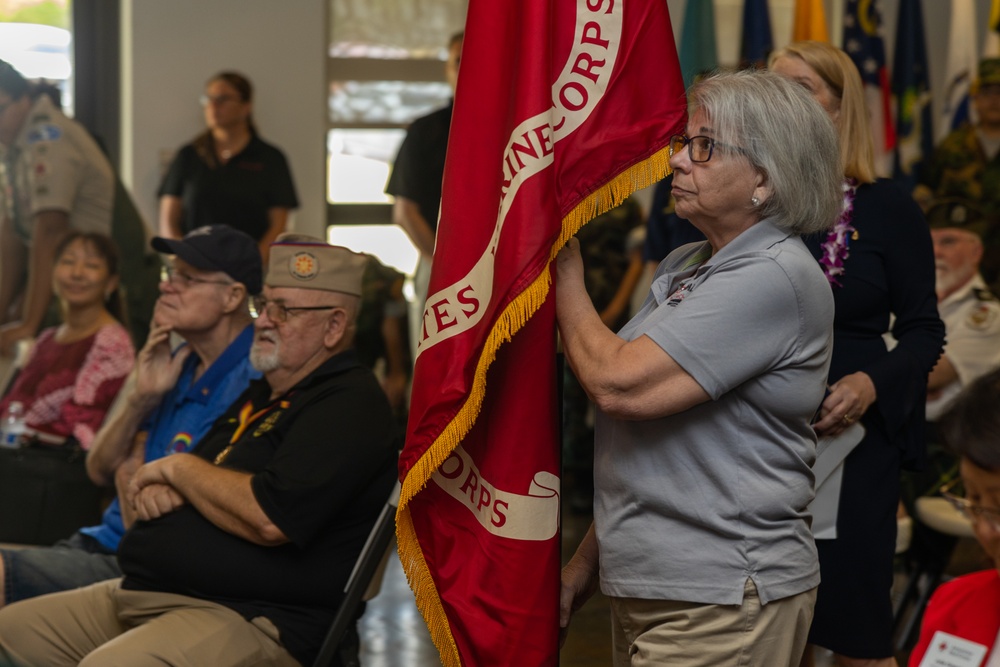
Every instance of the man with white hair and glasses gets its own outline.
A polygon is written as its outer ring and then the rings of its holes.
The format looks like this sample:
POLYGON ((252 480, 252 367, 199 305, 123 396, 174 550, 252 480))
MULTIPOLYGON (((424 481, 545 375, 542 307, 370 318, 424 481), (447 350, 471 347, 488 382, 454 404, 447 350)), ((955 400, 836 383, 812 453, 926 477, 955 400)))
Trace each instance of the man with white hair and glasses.
POLYGON ((52 547, 0 551, 0 605, 95 583, 121 575, 116 554, 121 538, 136 517, 129 504, 121 501, 133 473, 142 463, 190 449, 259 373, 250 365, 248 356, 253 334, 247 306, 249 296, 260 291, 262 276, 260 256, 255 242, 246 234, 225 226, 201 227, 179 240, 153 239, 154 248, 172 256, 162 279, 149 339, 138 355, 134 369, 88 451, 87 470, 95 483, 105 486, 115 485, 119 495, 105 511, 101 524, 84 528, 52 547), (171 349, 172 334, 185 341, 179 348, 171 349))
POLYGON ((0 664, 89 665, 127 664, 288 665, 311 664, 332 621, 351 570, 396 480, 396 448, 390 407, 374 375, 360 363, 352 344, 366 256, 317 241, 272 244, 264 290, 254 301, 257 316, 250 360, 265 375, 238 398, 193 450, 145 464, 134 475, 126 497, 140 519, 124 538, 118 552, 123 578, 64 593, 40 597, 0 610, 0 664))
POLYGON ((940 316, 945 323, 947 339, 943 354, 932 371, 928 381, 927 419, 935 422, 964 386, 1000 364, 1000 303, 988 288, 979 270, 984 250, 982 236, 987 226, 985 220, 973 210, 953 201, 946 200, 931 208, 929 217, 934 248, 936 272, 936 289, 940 316), (943 209, 944 215, 934 215, 936 209, 943 209))

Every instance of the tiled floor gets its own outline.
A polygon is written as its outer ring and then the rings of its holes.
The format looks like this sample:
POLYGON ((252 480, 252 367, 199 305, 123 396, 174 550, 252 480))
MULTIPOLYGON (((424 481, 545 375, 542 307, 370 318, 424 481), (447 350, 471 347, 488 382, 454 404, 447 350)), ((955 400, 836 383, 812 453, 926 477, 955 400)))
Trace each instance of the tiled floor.
MULTIPOLYGON (((379 595, 369 602, 366 611, 359 624, 362 644, 361 659, 362 667, 429 667, 440 664, 440 659, 415 604, 398 559, 394 556, 390 559, 379 595)), ((610 636, 607 600, 599 593, 575 614, 566 643, 561 653, 560 665, 567 667, 607 667, 610 663, 610 636)), ((568 557, 589 526, 590 517, 566 516, 563 521, 564 561, 568 557)))
POLYGON ((361 662, 364 667, 429 667, 441 663, 422 618, 415 605, 413 595, 407 583, 398 558, 393 554, 389 561, 379 595, 370 601, 359 624, 361 639, 361 662))
MULTIPOLYGON (((359 626, 362 642, 361 659, 363 667, 428 667, 440 665, 440 660, 417 609, 398 560, 394 556, 390 561, 380 594, 370 602, 359 626)), ((610 663, 610 632, 607 600, 598 593, 574 617, 568 637, 560 657, 560 667, 607 667, 610 663)), ((957 574, 983 568, 983 555, 975 541, 964 539, 952 560, 951 573, 957 574)), ((563 519, 563 561, 567 560, 589 525, 590 518, 566 513, 563 519)), ((828 652, 817 652, 816 667, 830 667, 833 663, 828 652)), ((898 656, 901 665, 905 665, 906 654, 898 656)))

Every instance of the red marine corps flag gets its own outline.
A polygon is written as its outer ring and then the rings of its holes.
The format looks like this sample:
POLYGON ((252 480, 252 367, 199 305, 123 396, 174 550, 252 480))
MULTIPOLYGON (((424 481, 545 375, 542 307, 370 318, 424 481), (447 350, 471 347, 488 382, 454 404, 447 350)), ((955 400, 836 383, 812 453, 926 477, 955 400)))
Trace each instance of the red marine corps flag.
POLYGON ((534 667, 558 664, 559 529, 560 479, 555 354, 555 311, 549 266, 561 246, 587 221, 668 173, 668 137, 683 130, 687 110, 666 0, 471 0, 447 155, 440 222, 415 371, 407 439, 400 463, 403 484, 397 520, 400 558, 444 665, 534 667))

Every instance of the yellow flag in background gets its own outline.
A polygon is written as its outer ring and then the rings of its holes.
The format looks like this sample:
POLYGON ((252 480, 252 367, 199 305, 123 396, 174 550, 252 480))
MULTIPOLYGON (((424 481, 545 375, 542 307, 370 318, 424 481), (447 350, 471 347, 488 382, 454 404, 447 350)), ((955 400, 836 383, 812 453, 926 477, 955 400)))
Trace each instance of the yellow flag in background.
POLYGON ((792 37, 792 41, 813 40, 830 43, 823 3, 823 0, 796 0, 795 17, 792 37))

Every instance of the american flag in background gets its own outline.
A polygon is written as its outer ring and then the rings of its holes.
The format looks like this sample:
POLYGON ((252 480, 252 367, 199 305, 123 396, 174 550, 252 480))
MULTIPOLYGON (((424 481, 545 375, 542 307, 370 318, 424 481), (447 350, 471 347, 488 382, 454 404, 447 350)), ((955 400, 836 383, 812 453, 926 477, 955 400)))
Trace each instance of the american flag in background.
POLYGON ((875 154, 875 164, 878 175, 887 177, 892 173, 893 155, 896 141, 891 104, 891 93, 886 61, 879 0, 847 0, 844 21, 843 48, 850 56, 859 70, 865 89, 866 102, 871 115, 875 154))

